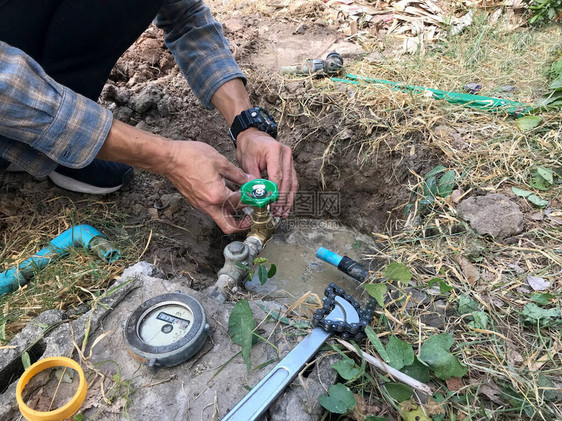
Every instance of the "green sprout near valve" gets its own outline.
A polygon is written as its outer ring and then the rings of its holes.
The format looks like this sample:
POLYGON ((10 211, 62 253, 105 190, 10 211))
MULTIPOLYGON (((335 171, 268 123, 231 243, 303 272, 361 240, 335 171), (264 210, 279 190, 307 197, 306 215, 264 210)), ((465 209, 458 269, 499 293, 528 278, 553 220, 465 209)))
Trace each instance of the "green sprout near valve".
POLYGON ((263 244, 272 236, 276 223, 272 215, 267 208, 268 205, 275 202, 279 199, 279 192, 276 183, 269 180, 261 179, 256 179, 242 185, 241 190, 241 199, 242 203, 253 207, 254 211, 251 215, 252 225, 248 237, 255 237, 263 244))

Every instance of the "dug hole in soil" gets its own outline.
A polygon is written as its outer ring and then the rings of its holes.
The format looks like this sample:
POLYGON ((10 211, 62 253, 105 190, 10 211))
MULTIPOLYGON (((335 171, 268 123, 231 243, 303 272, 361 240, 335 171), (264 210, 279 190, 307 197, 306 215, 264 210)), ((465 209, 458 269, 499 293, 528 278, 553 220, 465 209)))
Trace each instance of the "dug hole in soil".
MULTIPOLYGON (((401 215, 409 196, 408 181, 415 181, 412 171, 418 174, 426 172, 438 162, 438 152, 416 138, 406 139, 410 153, 406 155, 390 141, 381 144, 376 153, 369 155, 359 153, 364 134, 355 124, 346 125, 346 117, 319 101, 306 105, 315 115, 285 113, 287 100, 297 107, 312 85, 309 79, 285 80, 279 72, 280 66, 305 62, 307 58, 323 58, 331 51, 339 51, 347 62, 360 58, 365 52, 357 45, 343 40, 341 34, 319 22, 307 25, 272 22, 252 16, 223 20, 225 32, 237 60, 248 79, 248 88, 253 103, 270 111, 280 124, 278 140, 292 147, 300 185, 292 220, 303 217, 331 220, 366 234, 382 230, 389 222, 401 215), (328 205, 319 203, 322 194, 332 195, 328 205), (315 201, 312 209, 305 204, 311 200, 315 201)), ((205 110, 194 96, 164 44, 162 32, 152 25, 123 56, 113 70, 100 98, 100 102, 113 112, 115 118, 142 129, 171 139, 200 141, 210 144, 235 163, 235 150, 228 133, 228 127, 218 111, 205 110)), ((124 224, 128 231, 153 231, 142 258, 158 267, 170 278, 181 276, 192 288, 202 289, 215 283, 217 271, 223 264, 222 248, 237 236, 225 236, 210 218, 187 203, 168 180, 152 173, 137 169, 131 188, 103 197, 104 201, 115 202, 118 209, 128 215, 124 224)), ((4 190, 12 194, 33 196, 43 215, 60 212, 60 203, 49 204, 48 198, 65 195, 79 208, 84 195, 64 191, 45 181, 30 189, 30 175, 5 175, 4 190)))

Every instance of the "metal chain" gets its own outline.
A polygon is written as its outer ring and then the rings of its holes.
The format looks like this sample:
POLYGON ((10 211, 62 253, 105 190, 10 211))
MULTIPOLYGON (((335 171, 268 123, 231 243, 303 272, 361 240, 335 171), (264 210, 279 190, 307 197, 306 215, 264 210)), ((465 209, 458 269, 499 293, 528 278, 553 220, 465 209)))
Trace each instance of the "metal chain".
POLYGON ((338 334, 345 340, 353 340, 357 342, 361 341, 365 336, 364 330, 366 326, 370 324, 373 318, 376 302, 372 297, 362 310, 360 304, 351 296, 342 289, 333 283, 330 283, 324 293, 326 297, 323 301, 323 307, 315 312, 313 319, 313 324, 320 327, 329 333, 338 334), (359 318, 359 322, 355 323, 349 323, 341 321, 328 321, 324 318, 334 309, 336 296, 341 297, 352 305, 358 313, 359 318))

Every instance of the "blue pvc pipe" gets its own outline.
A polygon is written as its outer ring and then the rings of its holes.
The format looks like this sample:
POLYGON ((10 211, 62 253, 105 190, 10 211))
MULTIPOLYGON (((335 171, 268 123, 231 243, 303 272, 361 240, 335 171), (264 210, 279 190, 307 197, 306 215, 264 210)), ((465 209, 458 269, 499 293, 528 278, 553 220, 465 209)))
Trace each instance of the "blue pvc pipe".
POLYGON ((339 270, 361 283, 367 279, 369 275, 369 270, 356 261, 346 256, 340 256, 333 252, 322 247, 321 247, 316 251, 316 256, 321 259, 334 266, 339 270))
POLYGON ((109 263, 111 263, 119 259, 121 253, 108 242, 103 234, 91 226, 87 225, 76 225, 66 230, 50 242, 50 245, 44 248, 31 257, 25 260, 20 264, 0 273, 0 296, 16 290, 21 286, 25 285, 34 275, 38 271, 46 267, 54 257, 62 257, 68 254, 71 248, 78 247, 83 247, 88 250, 94 247, 99 257, 109 263))
POLYGON ((343 256, 341 256, 329 250, 322 247, 321 247, 317 250, 316 254, 316 258, 317 257, 336 267, 338 267, 338 266, 343 258, 343 256))

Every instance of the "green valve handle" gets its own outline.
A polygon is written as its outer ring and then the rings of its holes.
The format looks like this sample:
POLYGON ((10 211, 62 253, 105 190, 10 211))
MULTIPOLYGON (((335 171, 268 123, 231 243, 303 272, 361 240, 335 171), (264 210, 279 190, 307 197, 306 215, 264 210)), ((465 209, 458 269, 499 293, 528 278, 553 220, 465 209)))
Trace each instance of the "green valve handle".
POLYGON ((263 208, 279 199, 279 194, 277 184, 271 181, 263 179, 255 179, 242 185, 241 190, 241 197, 242 203, 255 207, 263 208))

